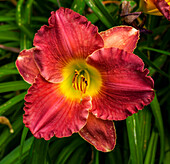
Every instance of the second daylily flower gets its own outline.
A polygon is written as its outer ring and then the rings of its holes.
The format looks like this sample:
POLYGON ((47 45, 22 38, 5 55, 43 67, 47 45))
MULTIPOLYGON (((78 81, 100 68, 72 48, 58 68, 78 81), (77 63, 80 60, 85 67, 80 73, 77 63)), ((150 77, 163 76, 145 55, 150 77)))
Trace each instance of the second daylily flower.
POLYGON ((164 15, 169 21, 170 19, 170 0, 140 0, 140 7, 144 12, 148 14, 161 16, 164 15))
POLYGON ((34 48, 27 50, 23 50, 20 54, 16 62, 17 67, 24 80, 33 85, 29 89, 25 99, 25 106, 24 123, 31 131, 36 138, 43 138, 48 140, 55 135, 57 137, 66 137, 78 132, 86 140, 95 146, 98 150, 106 152, 114 148, 116 141, 116 134, 114 125, 112 120, 122 120, 137 112, 152 101, 154 97, 153 84, 152 78, 147 76, 148 70, 144 68, 144 63, 140 58, 132 53, 135 47, 139 37, 139 32, 132 27, 126 26, 115 27, 104 32, 98 33, 97 27, 88 22, 86 18, 68 9, 61 8, 55 12, 54 11, 49 19, 49 26, 43 25, 34 37, 34 48))

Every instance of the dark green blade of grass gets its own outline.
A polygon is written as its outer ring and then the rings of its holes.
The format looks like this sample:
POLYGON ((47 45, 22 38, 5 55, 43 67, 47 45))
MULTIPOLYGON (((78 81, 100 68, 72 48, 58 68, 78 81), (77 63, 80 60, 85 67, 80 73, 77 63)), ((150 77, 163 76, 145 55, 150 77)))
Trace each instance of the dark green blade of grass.
POLYGON ((93 155, 91 163, 94 164, 99 164, 99 151, 94 148, 93 149, 93 155))
MULTIPOLYGON (((128 135, 126 126, 123 126, 123 130, 122 128, 123 132, 123 142, 122 140, 123 144, 122 159, 122 164, 127 164, 130 158, 129 159, 130 154, 129 150, 128 135)), ((126 125, 125 123, 124 125, 126 125)))
POLYGON ((147 150, 150 137, 151 127, 152 126, 151 122, 152 114, 149 108, 149 107, 146 106, 142 111, 139 111, 139 115, 138 113, 140 125, 141 141, 141 145, 143 157, 144 160, 146 154, 146 150, 147 150))
POLYGON ((17 68, 15 66, 15 62, 10 62, 12 63, 8 63, 0 67, 0 69, 10 69, 17 68))
POLYGON ((169 129, 166 130, 165 143, 165 156, 163 162, 163 164, 169 164, 170 158, 170 134, 169 129))
MULTIPOLYGON (((19 0, 17 4, 16 20, 17 24, 21 31, 23 31, 32 41, 33 37, 33 33, 31 28, 29 27, 27 22, 24 21, 28 21, 28 18, 26 17, 24 18, 22 14, 23 6, 23 4, 24 0, 19 0)), ((29 12, 31 6, 30 6, 26 8, 26 12, 29 12)), ((31 1, 30 0, 28 1, 27 2, 27 3, 31 1)))
POLYGON ((145 164, 154 164, 155 162, 156 153, 158 138, 158 133, 153 130, 152 133, 149 143, 148 149, 147 150, 146 157, 144 163, 145 164))
POLYGON ((51 143, 53 144, 50 144, 49 151, 50 158, 54 160, 52 161, 55 161, 57 156, 58 156, 58 155, 62 150, 63 149, 72 141, 78 137, 80 137, 76 134, 72 135, 71 137, 59 138, 52 138, 55 140, 51 143), (57 150, 56 148, 57 146, 57 150))
MULTIPOLYGON (((27 159, 27 163, 38 164, 46 164, 47 162, 47 153, 49 145, 49 141, 45 141, 44 139, 37 139, 35 137, 32 145, 32 148, 30 149, 31 153, 29 154, 29 158, 27 159)), ((25 142, 24 146, 26 144, 26 140, 25 142)))
POLYGON ((29 84, 23 81, 10 81, 12 82, 8 82, 0 83, 0 93, 8 92, 13 91, 24 90, 29 88, 31 86, 29 84))
POLYGON ((90 146, 87 146, 89 145, 85 143, 85 144, 80 145, 75 151, 69 158, 66 162, 66 163, 75 164, 73 163, 77 164, 75 163, 86 164, 87 163, 87 159, 86 159, 88 155, 87 153, 90 151, 90 146))
POLYGON ((170 78, 170 75, 169 75, 163 71, 151 61, 149 60, 145 54, 142 53, 144 52, 142 52, 138 49, 136 49, 135 52, 140 58, 142 58, 145 63, 153 68, 159 73, 166 77, 170 78))
POLYGON ((155 92, 155 97, 153 101, 152 101, 150 105, 151 105, 152 112, 154 116, 155 120, 156 126, 158 129, 160 137, 160 155, 159 164, 161 164, 163 162, 164 156, 165 147, 165 143, 164 138, 165 140, 164 133, 164 129, 162 117, 160 106, 157 98, 156 94, 155 92))
POLYGON ((170 56, 170 52, 165 51, 153 48, 147 47, 141 47, 142 51, 144 49, 156 52, 162 54, 170 56))
POLYGON ((102 11, 97 7, 93 0, 85 0, 86 4, 91 8, 96 15, 102 22, 107 28, 111 28, 112 26, 111 22, 109 22, 105 16, 106 15, 103 15, 102 11))
POLYGON ((0 69, 0 78, 4 76, 15 74, 18 74, 18 71, 15 69, 0 69))
POLYGON ((114 20, 112 16, 108 11, 106 7, 105 7, 101 1, 102 0, 94 0, 95 3, 100 10, 106 18, 108 21, 109 22, 110 22, 113 27, 115 25, 114 20))
POLYGON ((140 127, 139 125, 138 114, 133 114, 133 115, 128 117, 126 120, 127 129, 129 141, 130 153, 131 163, 134 164, 141 164, 143 163, 142 154, 141 142, 140 127))
POLYGON ((76 12, 77 12, 81 15, 82 15, 85 8, 86 3, 85 2, 84 0, 74 0, 72 4, 71 9, 75 11, 76 12))
MULTIPOLYGON (((10 41, 8 42, 4 42, 3 44, 4 46, 17 48, 19 45, 19 41, 10 41)), ((19 49, 19 48, 18 47, 18 49, 19 49)))
POLYGON ((5 24, 6 25, 1 25, 0 28, 0 32, 5 31, 17 30, 19 28, 15 25, 5 24))
POLYGON ((84 141, 79 137, 80 138, 78 138, 75 140, 74 140, 68 145, 61 150, 63 151, 61 151, 56 159, 56 160, 55 164, 65 164, 65 163, 67 160, 78 147, 83 144, 84 141))
POLYGON ((15 17, 5 16, 0 16, 0 22, 6 22, 11 21, 15 21, 15 17))
MULTIPOLYGON (((86 18, 93 24, 95 24, 99 19, 96 15, 95 13, 93 13, 86 15, 86 18)), ((110 14, 113 10, 113 8, 110 4, 108 7, 107 5, 107 9, 110 14)))
MULTIPOLYGON (((0 161, 0 164, 19 164, 20 148, 20 146, 17 147, 6 156, 0 161)), ((34 138, 32 137, 28 139, 27 139, 23 148, 23 153, 22 160, 26 158, 28 156, 29 152, 30 149, 34 138)))
MULTIPOLYGON (((123 156, 121 155, 123 155, 121 150, 117 145, 114 150, 105 154, 105 163, 115 164, 120 163, 118 164, 123 164, 123 160, 125 160, 123 156)), ((127 159, 126 163, 128 161, 127 159)), ((128 157, 129 159, 129 156, 128 157)))
MULTIPOLYGON (((161 55, 152 62, 156 65, 156 66, 160 68, 161 67, 163 66, 167 59, 167 56, 165 55, 161 55)), ((155 72, 156 74, 156 70, 154 68, 150 67, 148 68, 149 70, 149 75, 152 76, 155 72)))
POLYGON ((26 137, 29 130, 28 128, 24 126, 22 133, 20 145, 20 163, 22 164, 22 158, 23 150, 25 142, 26 137))
POLYGON ((25 23, 26 24, 30 24, 31 23, 32 9, 33 1, 35 0, 27 0, 26 7, 25 6, 26 9, 24 14, 25 20, 24 19, 25 23))
POLYGON ((0 115, 2 115, 10 108, 16 104, 24 99, 26 92, 22 93, 10 99, 6 102, 4 104, 0 105, 0 115))
POLYGON ((10 31, 1 31, 0 34, 0 41, 19 41, 19 33, 10 31))

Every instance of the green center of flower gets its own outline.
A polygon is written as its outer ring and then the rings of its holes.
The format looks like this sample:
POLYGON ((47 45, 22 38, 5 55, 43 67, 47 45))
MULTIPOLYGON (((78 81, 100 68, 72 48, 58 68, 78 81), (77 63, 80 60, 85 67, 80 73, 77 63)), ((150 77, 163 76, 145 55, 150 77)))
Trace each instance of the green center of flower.
POLYGON ((100 73, 97 69, 90 65, 86 63, 87 62, 83 59, 74 59, 66 65, 66 66, 63 70, 63 74, 64 80, 61 84, 60 86, 61 90, 66 97, 72 99, 81 99, 83 95, 88 95, 92 96, 98 93, 102 84, 102 81, 100 73))

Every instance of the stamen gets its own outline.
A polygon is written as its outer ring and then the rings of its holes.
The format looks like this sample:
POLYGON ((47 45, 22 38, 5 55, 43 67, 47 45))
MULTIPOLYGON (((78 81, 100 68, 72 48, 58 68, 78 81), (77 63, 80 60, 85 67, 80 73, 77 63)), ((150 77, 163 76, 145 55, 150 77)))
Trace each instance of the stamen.
POLYGON ((84 93, 85 93, 88 85, 87 80, 85 80, 85 82, 84 93))
POLYGON ((78 71, 76 70, 75 69, 75 73, 73 77, 72 84, 73 88, 76 90, 77 90, 81 91, 81 95, 82 93, 85 94, 86 92, 88 84, 89 86, 90 79, 89 75, 87 71, 88 70, 84 70, 82 69, 78 71))
POLYGON ((78 86, 79 82, 79 77, 77 76, 75 83, 76 89, 79 90, 79 84, 78 86))
POLYGON ((73 77, 72 84, 74 89, 76 90, 76 89, 77 85, 76 87, 77 81, 77 80, 79 73, 76 69, 75 71, 75 75, 73 77))
POLYGON ((88 85, 88 83, 86 79, 85 83, 87 87, 88 85))
POLYGON ((75 71, 75 75, 73 77, 72 83, 76 82, 75 81, 76 76, 78 75, 78 71, 76 69, 75 71))
POLYGON ((81 91, 83 91, 83 83, 84 77, 85 76, 81 75, 80 88, 81 91))

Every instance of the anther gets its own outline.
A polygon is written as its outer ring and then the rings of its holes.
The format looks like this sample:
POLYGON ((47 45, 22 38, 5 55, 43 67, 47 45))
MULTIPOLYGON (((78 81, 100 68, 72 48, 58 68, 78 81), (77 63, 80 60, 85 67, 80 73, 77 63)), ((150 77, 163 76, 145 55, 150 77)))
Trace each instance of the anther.
POLYGON ((75 73, 73 77, 72 84, 73 88, 76 90, 82 91, 80 92, 84 94, 85 93, 86 93, 87 88, 88 84, 89 76, 88 72, 86 70, 82 70, 83 69, 79 70, 80 71, 75 70, 75 73))
POLYGON ((88 86, 88 83, 86 79, 85 82, 86 86, 88 86))
POLYGON ((85 76, 81 75, 80 88, 81 91, 83 91, 83 83, 84 77, 85 76))
POLYGON ((78 78, 79 73, 76 69, 75 71, 75 75, 73 77, 72 84, 74 89, 76 90, 77 76, 78 78))

